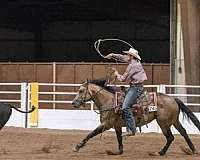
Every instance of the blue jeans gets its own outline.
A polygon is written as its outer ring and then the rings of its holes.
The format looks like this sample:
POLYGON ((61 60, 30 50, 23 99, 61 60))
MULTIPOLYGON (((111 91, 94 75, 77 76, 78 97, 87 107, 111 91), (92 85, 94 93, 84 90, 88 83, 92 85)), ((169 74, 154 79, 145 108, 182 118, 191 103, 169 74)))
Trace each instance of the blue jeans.
POLYGON ((132 105, 136 103, 136 99, 139 97, 143 90, 143 87, 141 86, 131 86, 128 91, 125 97, 122 107, 123 112, 127 125, 128 129, 132 131, 132 132, 136 132, 136 127, 135 118, 133 117, 132 110, 132 105))

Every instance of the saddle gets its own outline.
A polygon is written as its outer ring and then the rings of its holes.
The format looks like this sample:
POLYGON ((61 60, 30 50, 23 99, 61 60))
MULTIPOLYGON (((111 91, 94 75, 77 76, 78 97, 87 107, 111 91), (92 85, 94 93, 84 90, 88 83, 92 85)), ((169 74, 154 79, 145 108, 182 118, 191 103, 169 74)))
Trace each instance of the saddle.
MULTIPOLYGON (((145 115, 151 112, 156 112, 157 110, 157 97, 156 92, 147 92, 145 89, 141 94, 136 100, 136 102, 132 107, 132 111, 134 115, 135 116, 140 119, 143 118, 144 118, 145 115)), ((124 87, 121 87, 115 94, 115 111, 116 113, 120 110, 122 109, 122 105, 125 97, 125 91, 124 87)))

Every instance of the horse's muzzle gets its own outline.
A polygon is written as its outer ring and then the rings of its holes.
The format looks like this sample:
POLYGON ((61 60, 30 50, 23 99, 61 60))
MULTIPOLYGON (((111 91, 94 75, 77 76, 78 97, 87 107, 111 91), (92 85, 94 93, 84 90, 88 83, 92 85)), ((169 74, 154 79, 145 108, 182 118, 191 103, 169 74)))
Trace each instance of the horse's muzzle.
POLYGON ((72 103, 73 107, 77 108, 81 108, 79 107, 84 103, 80 100, 73 100, 72 103))

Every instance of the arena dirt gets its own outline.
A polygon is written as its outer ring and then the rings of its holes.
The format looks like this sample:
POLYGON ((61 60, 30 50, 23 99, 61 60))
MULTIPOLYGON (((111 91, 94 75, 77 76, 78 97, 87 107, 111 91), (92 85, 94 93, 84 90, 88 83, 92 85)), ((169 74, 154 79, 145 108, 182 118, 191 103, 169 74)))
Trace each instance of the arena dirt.
MULTIPOLYGON (((155 157, 149 156, 149 152, 159 151, 161 147, 166 142, 162 134, 149 133, 147 134, 138 134, 134 137, 131 137, 125 140, 124 141, 124 154, 119 156, 110 156, 106 154, 105 150, 111 150, 113 151, 117 149, 117 143, 116 138, 114 132, 105 132, 102 136, 98 136, 90 140, 86 146, 77 153, 72 151, 73 146, 89 133, 86 131, 61 130, 39 129, 27 129, 11 127, 5 127, 0 133, 0 159, 3 160, 200 160, 200 155, 187 155, 181 151, 180 146, 186 147, 186 144, 183 138, 179 135, 175 135, 175 140, 168 151, 166 156, 159 157, 161 156, 155 157)), ((200 151, 200 135, 190 135, 190 136, 198 151, 200 151)))

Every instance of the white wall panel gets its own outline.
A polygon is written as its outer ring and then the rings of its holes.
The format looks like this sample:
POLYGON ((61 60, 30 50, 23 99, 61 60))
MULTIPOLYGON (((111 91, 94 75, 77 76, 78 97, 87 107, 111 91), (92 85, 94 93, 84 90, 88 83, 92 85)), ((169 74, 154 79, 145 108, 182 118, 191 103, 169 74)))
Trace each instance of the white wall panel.
MULTIPOLYGON (((62 110, 44 109, 40 109, 39 112, 39 123, 38 128, 62 129, 66 129, 85 130, 92 130, 96 128, 100 123, 99 118, 99 114, 97 114, 93 111, 85 110, 62 110)), ((7 126, 11 126, 22 127, 23 123, 23 118, 22 114, 15 111, 13 111, 13 113, 10 119, 7 124, 7 126)), ((184 120, 181 112, 181 114, 179 117, 180 121, 186 130, 188 134, 200 134, 199 130, 198 130, 192 122, 188 122, 185 118, 184 120)), ((146 133, 151 132, 158 132, 160 133, 161 131, 156 121, 157 120, 155 120, 148 124, 148 128, 145 126, 142 127, 142 132, 146 133)), ((172 126, 172 131, 175 135, 176 134, 178 133, 176 129, 172 126)), ((200 113, 195 113, 199 120, 200 118, 200 113)), ((125 130, 124 128, 123 131, 125 130)))

